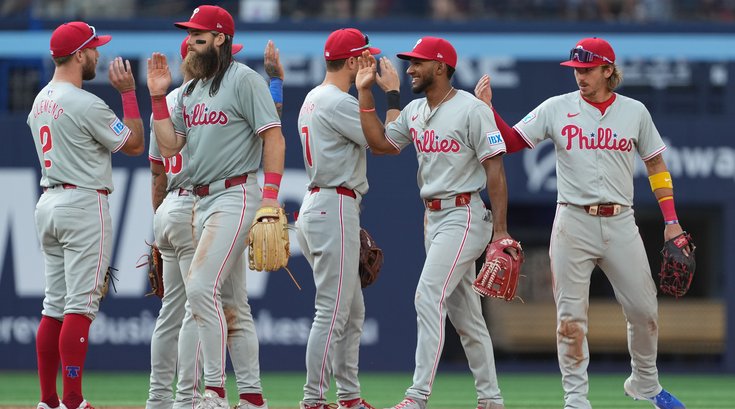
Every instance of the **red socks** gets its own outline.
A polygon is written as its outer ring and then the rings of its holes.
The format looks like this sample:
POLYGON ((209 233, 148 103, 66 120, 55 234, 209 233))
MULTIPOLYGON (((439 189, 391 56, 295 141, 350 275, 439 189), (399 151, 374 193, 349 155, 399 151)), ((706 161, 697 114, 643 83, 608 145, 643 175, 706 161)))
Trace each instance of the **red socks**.
POLYGON ((59 406, 59 400, 56 385, 56 381, 60 362, 59 345, 59 338, 62 327, 62 322, 47 316, 42 316, 37 333, 36 341, 37 363, 41 394, 40 401, 45 403, 50 407, 55 408, 59 406))
POLYGON ((83 400, 82 387, 82 379, 83 369, 88 347, 88 336, 91 320, 85 316, 77 314, 67 314, 64 319, 59 338, 59 348, 62 366, 63 392, 63 402, 68 409, 74 409, 78 407, 83 400))
POLYGON ((211 390, 217 393, 220 398, 225 398, 226 396, 225 392, 225 388, 221 387, 206 386, 205 389, 207 390, 211 390))
POLYGON ((239 394, 240 399, 244 400, 248 402, 257 406, 261 406, 265 403, 264 402, 262 394, 250 393, 239 394))

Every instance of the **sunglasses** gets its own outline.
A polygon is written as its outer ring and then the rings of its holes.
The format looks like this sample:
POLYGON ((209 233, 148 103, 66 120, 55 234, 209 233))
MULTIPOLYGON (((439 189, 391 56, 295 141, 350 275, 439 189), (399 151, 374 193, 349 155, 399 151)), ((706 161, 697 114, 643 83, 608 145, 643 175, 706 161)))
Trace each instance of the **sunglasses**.
POLYGON ((353 52, 362 50, 366 49, 370 47, 369 38, 367 34, 363 34, 365 42, 365 45, 360 47, 354 48, 349 50, 349 52, 353 52))
POLYGON ((76 53, 76 52, 81 50, 88 44, 92 41, 97 38, 96 31, 94 26, 88 25, 92 32, 92 36, 85 41, 76 49, 72 52, 71 51, 70 55, 76 53))
POLYGON ((575 48, 571 49, 570 53, 569 60, 576 60, 580 62, 588 63, 593 61, 595 57, 596 57, 610 64, 614 64, 615 63, 608 58, 592 52, 580 47, 575 48))

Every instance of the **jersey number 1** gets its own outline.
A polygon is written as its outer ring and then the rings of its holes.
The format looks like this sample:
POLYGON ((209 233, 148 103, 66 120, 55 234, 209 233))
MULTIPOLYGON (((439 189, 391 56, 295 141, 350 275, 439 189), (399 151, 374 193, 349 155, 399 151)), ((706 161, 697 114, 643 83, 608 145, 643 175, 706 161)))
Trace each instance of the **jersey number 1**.
POLYGON ((39 137, 44 157, 44 168, 51 168, 52 164, 51 160, 45 158, 46 153, 48 153, 52 148, 52 139, 51 132, 49 126, 45 125, 40 128, 39 133, 39 137))
POLYGON ((313 167, 313 164, 310 146, 309 141, 310 143, 309 136, 309 131, 308 126, 303 126, 301 129, 301 133, 303 134, 304 138, 304 150, 307 163, 309 167, 313 167))

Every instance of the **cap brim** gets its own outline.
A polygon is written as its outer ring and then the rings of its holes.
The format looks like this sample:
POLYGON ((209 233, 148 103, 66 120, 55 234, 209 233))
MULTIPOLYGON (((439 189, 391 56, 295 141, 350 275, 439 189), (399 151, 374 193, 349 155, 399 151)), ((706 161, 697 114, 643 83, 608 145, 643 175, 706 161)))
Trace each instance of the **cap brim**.
POLYGON ((211 29, 202 25, 194 23, 188 21, 186 22, 178 22, 173 24, 178 28, 183 29, 192 29, 204 31, 211 31, 211 29))
POLYGON ((404 53, 400 53, 396 56, 400 59, 406 60, 410 60, 411 58, 415 58, 425 60, 433 60, 433 59, 429 57, 419 53, 413 52, 408 52, 404 53))
POLYGON ((233 44, 232 47, 232 55, 234 55, 240 52, 244 47, 242 44, 233 44))
POLYGON ((85 47, 86 48, 94 48, 107 44, 110 40, 111 42, 111 35, 100 35, 94 40, 90 41, 85 47))
POLYGON ((367 48, 356 50, 347 54, 337 55, 324 58, 328 61, 338 60, 345 59, 352 57, 357 57, 361 56, 364 51, 367 50, 372 54, 370 55, 376 55, 381 53, 381 49, 374 47, 367 47, 367 48))
POLYGON ((562 62, 561 61, 560 65, 569 67, 578 68, 591 68, 603 65, 606 63, 604 62, 595 62, 597 61, 589 62, 582 62, 575 60, 570 60, 562 62))

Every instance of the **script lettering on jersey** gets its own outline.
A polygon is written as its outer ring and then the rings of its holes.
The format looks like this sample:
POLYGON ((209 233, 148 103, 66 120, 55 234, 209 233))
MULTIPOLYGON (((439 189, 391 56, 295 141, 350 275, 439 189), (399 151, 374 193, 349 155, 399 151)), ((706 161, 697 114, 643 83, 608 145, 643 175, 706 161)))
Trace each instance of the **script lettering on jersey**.
POLYGON ((49 99, 42 99, 39 103, 34 105, 33 110, 34 118, 36 118, 43 113, 47 113, 53 116, 53 119, 57 119, 63 114, 64 110, 58 103, 53 100, 49 99))
POLYGON ((228 123, 229 119, 224 111, 209 110, 204 103, 195 104, 190 115, 188 109, 184 106, 184 120, 187 128, 204 125, 215 125, 217 124, 224 125, 228 123))
POLYGON ((417 152, 424 153, 455 153, 460 151, 460 143, 450 138, 445 138, 443 139, 436 134, 435 130, 424 130, 421 138, 419 138, 418 131, 414 128, 410 128, 410 132, 416 148, 417 152))
POLYGON ((630 152, 633 148, 633 139, 619 137, 609 128, 598 128, 597 133, 593 132, 587 135, 584 134, 582 128, 576 125, 570 125, 563 127, 561 132, 562 136, 567 138, 566 150, 570 150, 576 146, 579 150, 606 150, 626 152, 630 152))

